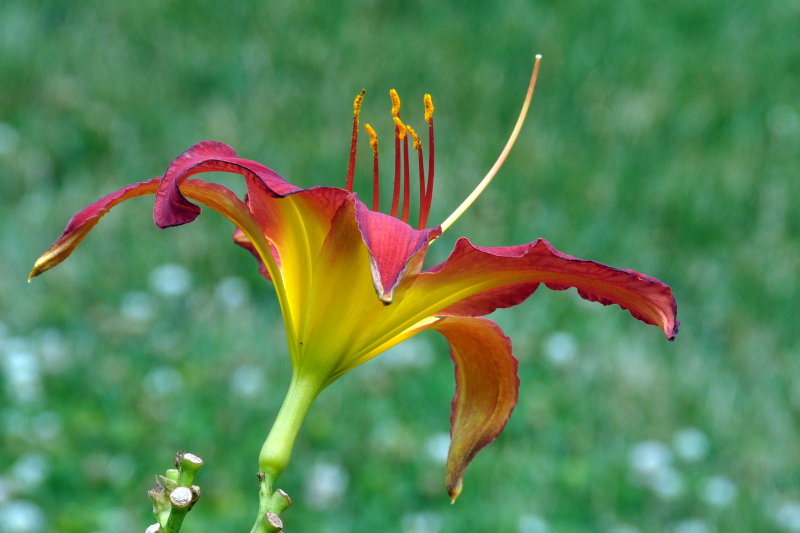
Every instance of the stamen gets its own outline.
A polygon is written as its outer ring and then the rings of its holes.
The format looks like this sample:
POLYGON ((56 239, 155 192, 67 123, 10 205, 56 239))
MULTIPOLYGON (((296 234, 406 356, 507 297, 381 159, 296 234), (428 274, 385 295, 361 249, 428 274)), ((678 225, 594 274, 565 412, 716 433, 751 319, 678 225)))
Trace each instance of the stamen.
POLYGON ((398 138, 402 140, 406 139, 407 129, 406 125, 402 122, 400 118, 395 116, 393 119, 395 125, 398 138))
POLYGON ((370 137, 369 143, 373 153, 373 205, 372 210, 377 212, 379 209, 379 199, 380 195, 379 186, 379 175, 378 152, 378 141, 376 133, 369 123, 364 125, 365 129, 370 137))
POLYGON ((406 127, 400 119, 396 115, 393 119, 395 123, 398 138, 403 141, 403 201, 402 214, 401 218, 404 222, 408 222, 408 219, 410 207, 410 186, 409 163, 409 157, 408 140, 406 127))
MULTIPOLYGON (((401 143, 400 130, 397 126, 395 132, 395 155, 394 184, 392 202, 390 213, 391 216, 397 216, 399 203, 400 189, 400 173, 401 169, 400 148, 401 143)), ((391 111, 393 118, 399 117, 400 107, 400 98, 395 89, 390 89, 390 96, 392 103, 392 109, 391 111)))
POLYGON ((355 98, 353 105, 353 127, 351 139, 351 144, 349 161, 346 184, 346 190, 352 193, 353 187, 354 175, 356 159, 357 143, 360 110, 362 101, 365 93, 365 89, 363 89, 355 98))
POLYGON ((418 136, 412 127, 408 125, 405 125, 405 127, 407 134, 411 136, 413 141, 413 146, 415 150, 420 150, 421 148, 420 140, 418 136))
POLYGON ((419 230, 426 227, 431 206, 434 180, 434 157, 435 153, 434 148, 434 133, 433 118, 434 108, 430 94, 424 94, 425 121, 428 123, 429 131, 429 144, 428 167, 428 180, 425 194, 421 199, 419 230))
POLYGON ((392 104, 392 108, 391 112, 393 117, 400 117, 400 110, 401 104, 399 96, 395 89, 390 89, 390 97, 392 104))
POLYGON ((419 180, 420 201, 418 229, 424 229, 423 218, 423 214, 425 203, 425 172, 423 158, 423 152, 420 140, 418 136, 412 127, 407 125, 406 127, 408 134, 413 138, 413 147, 417 152, 418 158, 419 180))
POLYGON ((424 113, 425 120, 429 125, 432 123, 434 108, 432 101, 431 95, 426 93, 424 96, 424 103, 425 115, 424 113))
POLYGON ((462 203, 441 225, 441 231, 443 232, 447 229, 465 212, 487 187, 500 169, 511 150, 520 132, 530 105, 534 91, 539 69, 541 59, 541 55, 536 54, 535 60, 531 77, 527 92, 518 118, 513 130, 506 144, 498 158, 487 174, 478 185, 462 203))

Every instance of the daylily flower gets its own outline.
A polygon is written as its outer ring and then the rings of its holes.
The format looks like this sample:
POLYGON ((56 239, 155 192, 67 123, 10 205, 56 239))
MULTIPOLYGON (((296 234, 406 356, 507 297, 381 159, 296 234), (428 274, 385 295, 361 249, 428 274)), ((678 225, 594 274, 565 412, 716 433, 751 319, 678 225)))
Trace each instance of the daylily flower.
POLYGON ((141 195, 155 194, 154 222, 161 228, 190 223, 201 213, 198 203, 221 213, 235 225, 234 241, 254 253, 265 277, 273 282, 282 311, 294 374, 288 395, 260 455, 259 466, 270 485, 287 465, 295 437, 309 406, 318 393, 348 371, 421 332, 434 329, 446 337, 455 366, 456 391, 451 408, 451 443, 446 469, 446 485, 453 501, 460 494, 464 470, 476 453, 499 435, 516 404, 518 395, 517 363, 509 340, 495 322, 482 317, 496 310, 522 304, 541 284, 558 291, 575 286, 583 299, 619 306, 643 322, 659 327, 671 341, 677 333, 676 302, 667 284, 632 270, 614 268, 564 254, 542 239, 516 246, 480 247, 461 237, 449 257, 442 263, 423 270, 423 261, 430 245, 455 221, 494 177, 517 136, 530 103, 538 67, 538 58, 523 108, 511 138, 491 172, 459 209, 440 226, 426 227, 433 188, 433 106, 429 95, 425 95, 425 118, 429 132, 427 180, 422 147, 416 132, 400 120, 400 100, 392 91, 395 130, 395 176, 393 200, 389 215, 379 212, 378 145, 374 130, 366 124, 374 157, 374 196, 371 210, 352 191, 362 92, 355 100, 350 163, 346 187, 299 188, 259 162, 240 158, 232 148, 220 142, 199 142, 172 161, 162 176, 127 186, 95 202, 73 216, 62 235, 34 265, 31 278, 63 261, 106 213, 121 202, 141 195), (417 152, 420 172, 419 220, 416 228, 409 225, 409 136, 417 152), (189 177, 212 170, 242 174, 248 189, 244 200, 226 187, 189 177))

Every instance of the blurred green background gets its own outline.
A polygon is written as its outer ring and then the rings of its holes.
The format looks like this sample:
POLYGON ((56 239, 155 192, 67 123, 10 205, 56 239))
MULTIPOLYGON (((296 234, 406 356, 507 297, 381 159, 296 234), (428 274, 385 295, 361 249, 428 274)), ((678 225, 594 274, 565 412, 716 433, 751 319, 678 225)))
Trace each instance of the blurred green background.
MULTIPOLYGON (((152 521, 145 493, 179 448, 201 454, 203 498, 184 525, 187 532, 247 531, 255 514, 255 458, 288 383, 289 369, 278 305, 249 255, 231 244, 229 223, 212 212, 185 227, 159 232, 151 222, 152 199, 133 200, 106 218, 68 262, 29 285, 24 282, 33 260, 57 237, 72 213, 109 191, 161 173, 171 159, 199 139, 222 140, 302 186, 344 184, 353 95, 367 87, 362 119, 390 139, 388 89, 399 90, 408 122, 420 126, 422 93, 432 92, 437 110, 437 187, 431 222, 441 221, 479 181, 503 146, 521 103, 535 52, 545 56, 532 114, 513 153, 491 188, 431 251, 431 260, 443 259, 459 234, 483 245, 518 244, 542 236, 567 253, 645 272, 670 283, 678 299, 682 329, 675 344, 621 310, 582 302, 574 292, 539 291, 524 306, 492 315, 512 337, 521 366, 521 402, 503 434, 480 454, 467 472, 462 498, 451 507, 443 487, 443 460, 454 379, 445 343, 425 334, 347 375, 321 396, 301 432, 291 466, 279 483, 296 501, 284 515, 289 532, 512 532, 691 533, 800 531, 800 349, 798 342, 800 247, 800 179, 800 5, 796 0, 639 2, 471 1, 239 2, 2 0, 0 15, 0 529, 14 533, 142 531, 152 521)), ((363 141, 358 179, 368 195, 368 148, 363 141)))

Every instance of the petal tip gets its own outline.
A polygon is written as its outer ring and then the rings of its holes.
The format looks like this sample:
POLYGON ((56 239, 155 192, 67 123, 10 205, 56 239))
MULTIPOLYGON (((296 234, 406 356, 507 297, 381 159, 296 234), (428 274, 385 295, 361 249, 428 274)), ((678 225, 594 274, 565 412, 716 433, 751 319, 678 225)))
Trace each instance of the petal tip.
POLYGON ((43 270, 41 267, 41 259, 38 259, 35 263, 27 278, 28 283, 30 283, 31 282, 33 278, 37 276, 43 272, 43 270))
POLYGON ((675 340, 677 335, 679 331, 680 321, 676 318, 673 326, 671 330, 672 331, 667 331, 665 332, 668 340, 671 342, 675 340))
POLYGON ((28 276, 28 281, 29 283, 36 277, 56 266, 68 256, 75 247, 76 246, 61 247, 54 245, 53 247, 38 258, 35 262, 28 276))
POLYGON ((456 501, 460 495, 463 487, 463 483, 462 479, 458 479, 454 484, 448 487, 448 493, 450 498, 451 504, 455 504, 456 501))

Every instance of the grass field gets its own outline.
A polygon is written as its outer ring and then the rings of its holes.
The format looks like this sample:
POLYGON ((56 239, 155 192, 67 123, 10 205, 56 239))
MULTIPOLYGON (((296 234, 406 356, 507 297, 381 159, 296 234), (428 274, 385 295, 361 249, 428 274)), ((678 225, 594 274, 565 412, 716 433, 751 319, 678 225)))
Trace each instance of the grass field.
MULTIPOLYGON (((184 532, 247 531, 256 511, 256 455, 287 387, 290 371, 278 304, 249 255, 230 243, 230 223, 212 212, 185 227, 159 232, 152 223, 150 198, 130 202, 107 217, 68 262, 29 285, 24 281, 34 260, 58 236, 72 213, 109 191, 162 173, 169 160, 200 139, 222 140, 302 186, 344 184, 354 95, 367 88, 362 118, 390 139, 389 88, 400 91, 406 118, 422 114, 422 94, 433 94, 437 123, 437 183, 431 221, 441 222, 487 171, 506 140, 522 100, 534 53, 544 56, 533 112, 513 153, 490 189, 433 249, 430 260, 443 259, 459 235, 491 247, 545 238, 565 253, 647 273, 670 283, 677 297, 682 330, 674 344, 621 310, 584 302, 573 293, 541 290, 524 305, 492 315, 513 339, 522 381, 520 403, 505 432, 470 465, 460 501, 450 506, 442 477, 454 376, 444 341, 425 334, 350 373, 322 394, 302 429, 291 465, 279 483, 296 501, 284 515, 288 532, 715 533, 800 532, 800 274, 800 137, 800 5, 797 1, 539 2, 356 1, 337 6, 311 2, 111 1, 3 0, 0 4, 0 509, 0 530, 12 532, 141 532, 152 520, 145 492, 178 449, 192 450, 207 461, 199 477, 204 497, 186 521, 184 532)), ((368 148, 362 144, 357 189, 369 194, 368 148)))

